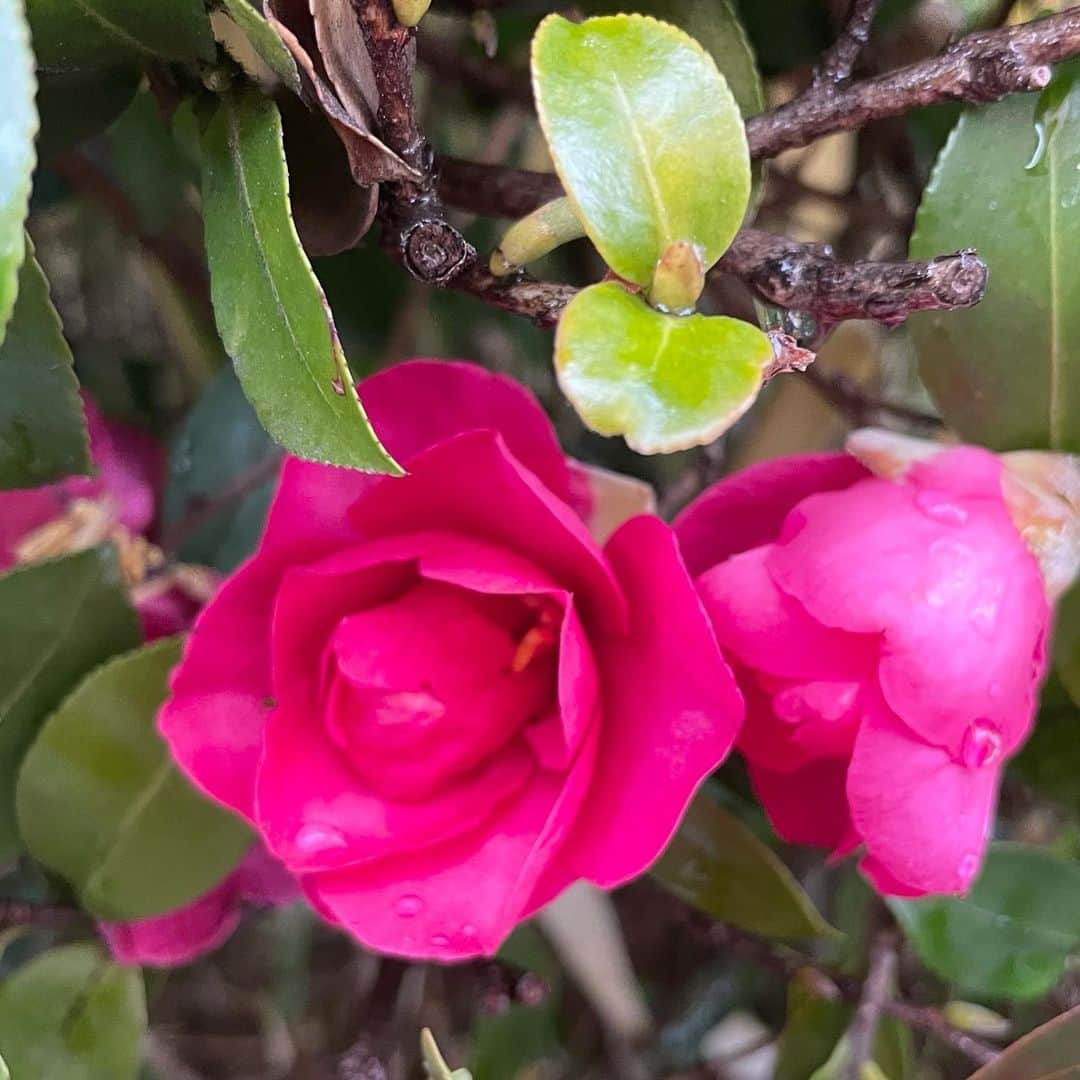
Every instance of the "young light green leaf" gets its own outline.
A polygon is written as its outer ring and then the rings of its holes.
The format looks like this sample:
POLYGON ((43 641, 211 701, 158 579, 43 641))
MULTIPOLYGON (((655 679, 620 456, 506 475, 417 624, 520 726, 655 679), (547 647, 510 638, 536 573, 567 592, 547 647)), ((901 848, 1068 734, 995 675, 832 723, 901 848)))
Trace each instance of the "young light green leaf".
POLYGON ((248 0, 222 0, 222 8, 229 18, 242 32, 259 57, 276 76, 293 92, 299 93, 301 86, 299 72, 292 56, 278 35, 248 0))
POLYGON ((91 673, 48 719, 25 758, 18 777, 16 801, 20 829, 30 853, 45 866, 65 877, 77 890, 85 908, 100 919, 129 920, 158 914, 186 903, 210 889, 229 873, 251 844, 250 834, 243 822, 198 794, 178 771, 155 727, 155 715, 166 694, 166 677, 180 656, 180 639, 168 639, 123 655, 91 673))
POLYGON ((660 313, 616 283, 606 282, 581 290, 564 311, 556 333, 555 362, 559 384, 588 426, 603 435, 623 435, 631 447, 641 453, 667 452, 713 441, 749 408, 761 385, 764 369, 774 355, 768 338, 757 328, 730 317, 677 316, 660 313))
POLYGON ((25 255, 24 227, 35 160, 34 139, 38 129, 38 116, 35 104, 36 85, 34 63, 22 0, 0 0, 0 92, 0 245, 0 342, 13 311, 19 283, 19 271, 25 255))
POLYGON ((1080 239, 1080 71, 1076 62, 1062 66, 1043 95, 1013 95, 1002 102, 967 112, 955 128, 939 158, 918 214, 910 253, 917 259, 964 247, 975 247, 991 269, 985 300, 971 310, 921 313, 911 320, 922 376, 949 422, 964 438, 996 448, 1080 450, 1080 280, 1070 262, 1080 239))
POLYGON ((142 976, 138 968, 126 968, 112 963, 96 945, 83 943, 54 948, 34 958, 0 983, 0 1050, 16 1080, 134 1080, 138 1072, 141 1040, 147 1024, 146 1005, 142 976))
POLYGON ((290 213, 280 117, 273 101, 252 90, 223 95, 202 137, 205 234, 217 324, 245 392, 268 433, 290 451, 304 458, 382 473, 399 474, 400 470, 382 447, 363 412, 319 284, 300 245, 290 213))
POLYGON ((915 901, 893 900, 889 904, 925 966, 964 991, 987 996, 1023 999, 1036 997, 1048 991, 1062 974, 1067 958, 1080 944, 1080 911, 1074 901, 1080 890, 1080 866, 1062 861, 1044 850, 1017 844, 993 844, 981 875, 968 897, 935 897, 915 901))
POLYGON ((73 357, 62 332, 59 316, 51 302, 48 284, 27 238, 27 252, 19 273, 18 294, 6 335, 0 345, 0 489, 25 488, 49 483, 74 474, 89 474, 92 468, 87 428, 73 368, 73 357))
POLYGON ((537 109, 556 169, 593 243, 617 275, 645 287, 651 282, 655 266, 669 245, 682 241, 698 247, 705 269, 712 266, 731 242, 744 217, 750 194, 749 155, 738 105, 714 61, 697 42, 675 27, 645 16, 619 15, 589 19, 579 25, 553 14, 542 22, 533 41, 532 68, 537 109))
POLYGON ((1080 1073, 1080 1008, 1079 1006, 1041 1026, 1002 1052, 996 1059, 973 1074, 970 1080, 1075 1080, 1080 1073))
POLYGON ((31 27, 38 64, 47 69, 84 68, 105 66, 133 59, 147 60, 157 58, 181 62, 212 61, 215 55, 215 45, 204 0, 171 0, 167 3, 133 0, 27 0, 27 15, 31 27))
MULTIPOLYGON (((732 0, 649 0, 648 9, 650 15, 682 29, 708 51, 727 82, 744 118, 755 115, 763 110, 766 104, 764 88, 753 50, 732 0)), ((627 5, 619 0, 587 0, 579 6, 589 15, 614 15, 626 10, 627 5)))
POLYGON ((668 847, 652 872, 658 881, 680 898, 717 919, 765 937, 788 938, 835 934, 780 859, 737 818, 721 807, 704 792, 695 799, 668 847))
POLYGON ((142 637, 137 618, 129 603, 114 546, 108 544, 59 559, 28 566, 0 576, 0 675, 0 862, 8 862, 21 848, 15 813, 15 782, 20 763, 45 717, 56 708, 83 675, 112 656, 136 646, 142 637))

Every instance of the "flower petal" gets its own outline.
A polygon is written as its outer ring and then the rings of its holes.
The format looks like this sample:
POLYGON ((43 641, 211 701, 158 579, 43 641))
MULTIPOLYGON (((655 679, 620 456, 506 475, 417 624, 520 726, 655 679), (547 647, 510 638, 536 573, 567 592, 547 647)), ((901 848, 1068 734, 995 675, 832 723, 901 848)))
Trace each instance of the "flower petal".
POLYGON ((869 699, 848 772, 847 787, 853 823, 863 838, 873 865, 880 866, 889 879, 904 885, 909 893, 960 894, 967 892, 980 866, 990 830, 1001 769, 991 764, 971 768, 954 760, 946 751, 915 737, 881 700, 869 699))
POLYGON ((626 624, 625 600, 603 555, 576 514, 515 459, 499 434, 474 430, 443 443, 410 460, 410 475, 370 489, 351 509, 350 518, 368 539, 434 528, 458 532, 505 547, 551 574, 561 587, 575 593, 575 601, 586 620, 618 630, 626 624))
POLYGON ((791 772, 775 772, 750 762, 749 770, 754 789, 778 836, 790 843, 804 844, 833 849, 838 847, 852 829, 845 786, 848 761, 841 758, 825 758, 791 772))
POLYGON ((528 910, 541 907, 579 877, 611 888, 644 871, 660 855, 699 784, 729 753, 742 719, 742 701, 730 671, 721 654, 677 548, 673 531, 657 518, 639 517, 622 526, 605 549, 630 602, 630 634, 593 639, 601 677, 603 712, 595 777, 570 837, 537 886, 528 910))
POLYGON ((805 497, 816 492, 843 489, 870 474, 852 457, 841 452, 787 457, 763 462, 744 469, 714 484, 677 516, 674 525, 687 566, 694 577, 732 555, 768 543, 776 538, 788 512, 805 497))
POLYGON ((720 645, 742 664, 765 673, 792 679, 846 680, 859 679, 875 670, 878 642, 873 635, 846 633, 813 618, 798 600, 778 588, 769 572, 772 544, 742 552, 711 568, 699 577, 696 584, 720 645))

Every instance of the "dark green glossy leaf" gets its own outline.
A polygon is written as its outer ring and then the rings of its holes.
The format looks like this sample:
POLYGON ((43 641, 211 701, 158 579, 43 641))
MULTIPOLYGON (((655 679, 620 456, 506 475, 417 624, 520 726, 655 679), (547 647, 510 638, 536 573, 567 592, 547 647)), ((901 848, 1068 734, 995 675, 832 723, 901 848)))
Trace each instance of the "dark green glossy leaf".
POLYGON ((144 89, 138 93, 107 134, 117 182, 136 210, 142 228, 149 233, 162 232, 173 222, 184 207, 190 189, 198 180, 198 166, 186 155, 162 117, 160 109, 150 90, 144 89))
POLYGON ((363 412, 320 288, 298 240, 290 213, 280 118, 275 104, 255 91, 223 95, 203 135, 203 187, 206 240, 217 324, 246 394, 267 431, 289 451, 309 459, 391 474, 400 472, 380 444, 363 412))
POLYGON ((296 93, 300 92, 300 77, 294 60, 278 35, 255 9, 248 0, 222 0, 222 9, 244 34, 251 46, 266 65, 284 84, 296 93))
POLYGON ((86 673, 115 654, 136 646, 142 637, 138 622, 128 601, 114 546, 105 545, 76 554, 15 570, 0 577, 0 703, 0 862, 8 862, 21 846, 16 826, 14 786, 19 765, 43 720, 86 673))
POLYGON ((723 809, 706 794, 697 795, 676 834, 652 873, 671 892, 713 917, 756 934, 772 938, 792 938, 834 933, 780 859, 737 818, 723 809))
POLYGON ((1076 818, 1080 818, 1080 785, 1076 782, 1080 773, 1080 708, 1065 690, 1061 680, 1052 676, 1043 686, 1038 716, 1030 736, 1010 766, 1010 770, 1035 790, 1039 796, 1056 804, 1076 818))
POLYGON ((90 674, 46 722, 22 764, 16 791, 19 826, 29 851, 39 862, 66 878, 76 888, 86 909, 101 919, 129 920, 157 914, 184 904, 217 884, 235 865, 250 845, 250 834, 243 822, 198 794, 175 767, 164 742, 156 732, 155 715, 166 694, 166 677, 180 656, 180 639, 169 639, 118 657, 90 674))
POLYGON ((46 163, 86 139, 103 131, 125 111, 136 93, 143 73, 134 65, 118 65, 110 67, 61 71, 39 71, 38 76, 39 87, 37 98, 41 127, 37 142, 38 157, 46 163))
POLYGON ((669 246, 682 241, 696 247, 706 270, 722 255, 742 222, 750 195, 749 155, 738 105, 714 61, 697 42, 673 26, 643 16, 621 15, 593 18, 577 25, 553 14, 542 22, 533 41, 532 66, 537 108, 557 172, 589 236, 607 263, 622 277, 641 286, 650 285, 657 263, 669 246))
POLYGON ((976 247, 991 269, 985 300, 972 310, 919 313, 911 322, 923 379, 949 422, 963 437, 998 449, 1029 448, 1080 451, 1080 278, 1072 271, 1072 254, 1080 240, 1080 87, 1075 80, 1080 68, 1075 63, 1063 66, 1043 95, 1014 95, 997 104, 969 111, 962 117, 941 154, 923 198, 911 246, 912 257, 923 258, 965 247, 976 247))
POLYGON ((749 408, 761 386, 763 371, 774 355, 768 338, 754 326, 732 318, 697 315, 675 316, 657 311, 615 282, 592 285, 578 293, 563 313, 556 333, 555 364, 560 386, 589 427, 603 435, 623 435, 630 446, 641 453, 663 453, 713 441, 749 408))
POLYGON ((73 357, 62 332, 59 316, 51 301, 48 284, 27 239, 27 253, 19 274, 19 292, 6 335, 0 345, 0 489, 25 488, 49 483, 74 474, 90 474, 91 464, 87 429, 73 367, 73 357))
MULTIPOLYGON (((171 448, 163 509, 166 534, 182 518, 198 511, 244 478, 249 478, 280 455, 255 416, 231 368, 225 367, 215 376, 184 421, 171 448)), ((228 502, 192 532, 181 538, 177 551, 181 559, 229 572, 254 551, 262 529, 276 479, 269 470, 263 479, 241 497, 228 502)))
POLYGON ((1047 992, 1063 973, 1067 957, 1080 945, 1080 910, 1075 901, 1080 892, 1080 866, 1062 861, 1043 850, 1016 844, 992 845, 981 875, 967 898, 941 897, 913 901, 893 900, 889 904, 906 931, 909 940, 926 966, 967 993, 1026 1000, 1047 992))
POLYGON ((176 61, 214 60, 215 47, 208 16, 202 0, 83 0, 27 0, 27 13, 33 35, 38 64, 47 69, 98 67, 134 59, 147 60, 157 58, 176 61))
POLYGON ((1080 703, 1080 586, 1074 585, 1059 601, 1057 605, 1053 641, 1053 654, 1054 670, 1074 702, 1080 703))
POLYGON ((34 61, 21 0, 0 0, 0 103, 0 250, 0 342, 13 311, 19 280, 19 272, 25 253, 24 226, 35 160, 34 139, 38 129, 38 116, 35 104, 36 81, 34 74, 34 61))
POLYGON ((969 1080, 1069 1080, 1076 1080, 1080 1075, 1080 1006, 1040 1027, 1008 1048, 996 1059, 976 1072, 969 1080))
POLYGON ((134 1080, 138 1072, 141 1039, 148 1019, 141 972, 136 968, 125 968, 110 962, 99 947, 89 944, 75 944, 49 950, 31 960, 0 984, 0 1050, 17 1080, 134 1080))

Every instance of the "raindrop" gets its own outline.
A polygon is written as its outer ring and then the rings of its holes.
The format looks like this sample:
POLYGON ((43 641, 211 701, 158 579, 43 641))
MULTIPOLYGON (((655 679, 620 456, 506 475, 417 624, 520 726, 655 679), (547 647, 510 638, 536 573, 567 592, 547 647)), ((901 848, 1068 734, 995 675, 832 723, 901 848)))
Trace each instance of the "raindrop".
POLYGON ((970 769, 982 768, 992 764, 1001 756, 1002 738, 999 729, 987 720, 976 720, 969 727, 964 735, 961 746, 961 760, 963 765, 970 769))
POLYGON ((957 870, 958 875, 965 885, 970 881, 977 871, 979 863, 978 855, 974 853, 967 853, 961 859, 958 865, 957 870))
POLYGON ((432 935, 430 940, 433 947, 440 948, 447 948, 450 944, 450 939, 446 934, 439 933, 432 935))
POLYGON ((295 834, 294 843, 297 851, 305 855, 313 856, 341 849, 347 846, 347 839, 341 831, 332 825, 317 823, 307 823, 295 834))
POLYGON ((413 895, 405 895, 398 899, 395 905, 395 913, 402 918, 413 918, 421 914, 424 910, 426 906, 424 901, 419 896, 413 895))
POLYGON ((478 933, 476 927, 471 924, 465 924, 461 929, 461 933, 463 937, 470 939, 477 937, 478 933))
POLYGON ((968 513, 964 508, 940 493, 930 490, 920 490, 915 498, 916 506, 925 516, 942 523, 958 526, 964 525, 968 519, 968 513))
POLYGON ((1001 683, 994 681, 989 684, 988 693, 991 699, 1000 699, 1003 695, 1004 691, 1001 683))

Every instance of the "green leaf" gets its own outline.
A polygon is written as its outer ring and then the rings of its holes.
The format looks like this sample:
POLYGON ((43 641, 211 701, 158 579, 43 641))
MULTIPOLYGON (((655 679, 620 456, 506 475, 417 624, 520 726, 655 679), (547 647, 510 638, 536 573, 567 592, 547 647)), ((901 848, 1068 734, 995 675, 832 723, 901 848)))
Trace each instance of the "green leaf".
POLYGON ((204 2, 198 0, 27 0, 27 14, 31 27, 38 63, 45 69, 84 68, 106 66, 133 59, 148 60, 156 58, 175 61, 212 61, 216 50, 204 2))
MULTIPOLYGON (((842 1001, 824 999, 796 978, 789 986, 785 1024, 778 1041, 774 1080, 842 1080, 847 1059, 847 1043, 844 1036, 855 1012, 854 1006, 842 1001)), ((903 1080, 911 1073, 912 1041, 910 1031, 894 1019, 885 1016, 880 1022, 876 1038, 873 1059, 890 1080, 903 1080)))
POLYGON ((1001 1053, 996 1059, 973 1074, 970 1080, 1065 1080, 1075 1080, 1080 1074, 1080 1007, 1077 1007, 1045 1024, 1018 1041, 1001 1053))
POLYGON ((1073 271, 1071 256, 1080 241, 1080 88, 1076 80, 1080 67, 1075 62, 1061 67, 1043 95, 1013 95, 999 103, 965 113, 940 155, 920 208, 911 247, 912 257, 924 258, 965 247, 975 247, 991 269, 986 297, 970 310, 920 313, 911 320, 922 376, 950 425, 967 439, 997 449, 1030 448, 1080 451, 1080 278, 1073 271))
POLYGON ((37 152, 40 160, 46 163, 86 139, 103 131, 125 111, 135 95, 142 77, 142 71, 136 65, 119 65, 110 67, 38 73, 37 107, 40 114, 40 131, 37 142, 37 152))
POLYGON ((229 873, 250 845, 250 832, 241 820, 200 796, 178 771, 155 727, 156 712, 166 695, 166 678, 180 655, 180 639, 168 639, 121 656, 91 673, 44 724, 19 773, 16 796, 19 825, 31 855, 75 886, 85 907, 99 919, 136 920, 178 907, 212 888, 229 873))
POLYGON ((606 282, 581 290, 566 308, 557 329, 555 348, 556 371, 561 388, 589 427, 603 435, 623 435, 630 446, 641 453, 667 452, 710 442, 729 427, 752 403, 762 383, 763 369, 774 357, 769 339, 757 328, 734 318, 697 315, 677 316, 658 312, 615 282, 606 282))
POLYGON ((222 9, 244 34, 251 46, 266 65, 294 93, 300 94, 301 84, 298 70, 292 56, 277 34, 257 11, 248 0, 222 0, 222 9))
POLYGON ((787 938, 835 934, 779 858, 737 818, 722 808, 704 792, 696 797, 672 841, 652 872, 659 882, 680 898, 717 919, 765 937, 787 938))
POLYGON ((429 1080, 472 1080, 471 1075, 467 1069, 452 1069, 445 1060, 430 1030, 425 1027, 421 1033, 420 1041, 422 1060, 425 1073, 429 1080))
POLYGON ((21 762, 44 718, 55 709, 85 673, 119 652, 135 647, 141 639, 141 629, 128 601, 115 550, 111 543, 59 559, 28 566, 0 576, 0 663, 0 862, 8 862, 21 848, 15 813, 15 780, 21 762))
POLYGON ((203 135, 203 190, 206 239, 215 312, 222 339, 234 361, 239 380, 267 432, 288 450, 304 458, 390 474, 401 471, 382 447, 363 412, 321 290, 302 249, 291 218, 280 120, 275 103, 252 90, 223 96, 203 135))
POLYGON ((1053 659, 1055 671, 1073 701, 1080 704, 1080 585, 1074 585, 1057 603, 1053 640, 1053 659))
POLYGON ((19 282, 19 271, 25 255, 24 221, 26 217, 35 160, 34 138, 38 130, 38 116, 35 104, 36 83, 29 35, 25 21, 22 0, 0 0, 0 97, 0 206, 0 342, 13 311, 19 282))
POLYGON ((968 897, 937 897, 914 901, 892 900, 889 905, 905 929, 910 942, 926 966, 967 993, 1025 1000, 1047 992, 1062 975, 1068 957, 1080 944, 1080 911, 1075 902, 1080 892, 1080 866, 1060 860, 1040 849, 1009 843, 992 845, 981 875, 968 897))
MULTIPOLYGON (((1019 776, 1043 798, 1055 803, 1075 818, 1080 818, 1080 785, 1076 782, 1080 773, 1080 740, 1076 738, 1080 723, 1080 709, 1066 691, 1061 679, 1052 676, 1043 686, 1038 716, 1027 741, 1010 765, 1010 770, 1019 776)), ((1055 632, 1055 646, 1061 635, 1060 616, 1059 625, 1055 632)))
MULTIPOLYGON (((764 110, 766 102, 763 85, 754 53, 732 0, 649 0, 648 13, 655 18, 672 24, 683 30, 709 52, 727 83, 745 119, 764 110)), ((616 0, 587 0, 581 7, 588 15, 607 15, 618 14, 626 9, 626 4, 616 0)))
POLYGON ((685 242, 697 247, 706 270, 713 265, 730 243, 744 218, 750 194, 749 156, 739 107, 714 61, 696 41, 674 27, 642 15, 619 15, 589 19, 579 25, 553 14, 542 22, 534 38, 532 60, 536 104, 556 169, 593 243, 617 275, 645 287, 651 282, 657 262, 672 243, 685 242))
POLYGON ((73 357, 62 332, 59 316, 51 302, 48 284, 27 238, 27 253, 19 274, 19 291, 6 336, 0 344, 0 489, 25 488, 49 483, 74 474, 90 474, 92 467, 87 429, 73 367, 73 357))
POLYGON ((64 946, 38 955, 0 984, 0 1048, 16 1080, 134 1080, 138 1072, 141 1039, 147 1025, 146 1004, 141 973, 137 968, 125 968, 110 962, 98 946, 84 943, 64 946))
MULTIPOLYGON (((179 520, 208 503, 280 455, 264 431, 243 394, 233 371, 227 365, 211 380, 199 401, 187 414, 171 448, 167 481, 163 503, 163 515, 166 535, 179 520)), ((177 554, 183 560, 213 567, 228 573, 253 552, 260 536, 277 477, 267 472, 263 482, 227 504, 178 543, 177 554)))

